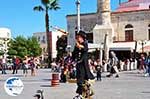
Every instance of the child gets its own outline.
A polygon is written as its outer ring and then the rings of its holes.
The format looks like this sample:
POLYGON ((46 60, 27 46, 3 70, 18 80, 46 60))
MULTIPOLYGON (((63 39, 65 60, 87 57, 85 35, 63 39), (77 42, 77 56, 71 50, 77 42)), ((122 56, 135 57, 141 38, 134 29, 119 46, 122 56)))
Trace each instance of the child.
POLYGON ((97 59, 96 64, 95 62, 97 75, 97 80, 101 80, 99 81, 103 80, 101 78, 102 67, 101 63, 99 59, 97 59))

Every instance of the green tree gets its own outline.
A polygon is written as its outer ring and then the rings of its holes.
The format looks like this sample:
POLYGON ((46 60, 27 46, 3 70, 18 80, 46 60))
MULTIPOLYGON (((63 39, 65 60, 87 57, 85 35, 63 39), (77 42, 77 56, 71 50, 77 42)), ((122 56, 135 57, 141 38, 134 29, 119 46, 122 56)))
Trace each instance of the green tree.
POLYGON ((42 51, 39 44, 38 45, 38 40, 37 42, 36 38, 32 37, 28 38, 28 39, 22 36, 17 36, 17 37, 11 40, 8 45, 9 45, 8 54, 10 57, 16 56, 20 58, 24 58, 26 56, 32 56, 37 57, 35 56, 40 56, 42 51))
POLYGON ((26 38, 22 36, 17 36, 16 38, 12 39, 9 43, 8 55, 13 56, 15 55, 16 56, 20 58, 22 58, 27 55, 27 48, 26 50, 27 45, 26 38))
POLYGON ((1 50, 0 51, 0 57, 2 54, 3 56, 5 52, 1 50))
POLYGON ((48 53, 49 65, 50 67, 50 63, 52 60, 51 54, 52 54, 50 41, 49 34, 49 16, 48 11, 50 10, 54 10, 55 11, 61 8, 59 7, 58 3, 58 0, 41 0, 41 4, 43 5, 35 6, 33 9, 33 10, 38 11, 44 11, 45 13, 45 23, 46 29, 47 41, 48 53))
POLYGON ((28 54, 30 56, 35 56, 33 57, 40 56, 42 52, 42 48, 40 48, 40 45, 35 37, 32 37, 28 38, 27 42, 28 46, 27 44, 28 54))
POLYGON ((8 54, 10 58, 14 56, 15 55, 17 55, 17 52, 15 48, 16 48, 16 44, 14 40, 15 39, 11 39, 8 43, 9 49, 8 48, 8 53, 6 54, 8 54))

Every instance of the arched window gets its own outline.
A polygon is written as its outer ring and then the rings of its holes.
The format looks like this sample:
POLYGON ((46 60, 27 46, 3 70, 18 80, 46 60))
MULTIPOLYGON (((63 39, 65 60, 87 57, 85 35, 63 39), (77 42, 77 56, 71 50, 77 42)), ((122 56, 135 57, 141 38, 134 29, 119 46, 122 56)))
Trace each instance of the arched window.
POLYGON ((133 41, 133 26, 130 24, 129 24, 125 26, 125 41, 133 41))
POLYGON ((124 27, 126 28, 132 28, 134 27, 130 24, 129 24, 124 27))
POLYGON ((150 41, 150 23, 148 26, 148 31, 149 39, 150 41))

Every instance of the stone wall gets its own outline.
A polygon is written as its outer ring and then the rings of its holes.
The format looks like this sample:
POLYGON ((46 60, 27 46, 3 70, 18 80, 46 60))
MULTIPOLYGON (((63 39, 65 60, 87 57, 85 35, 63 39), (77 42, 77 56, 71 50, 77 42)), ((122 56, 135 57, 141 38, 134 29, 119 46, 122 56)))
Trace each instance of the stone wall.
MULTIPOLYGON (((90 14, 82 14, 81 17, 81 30, 83 30, 87 33, 92 33, 93 29, 97 22, 97 15, 94 13, 90 14)), ((74 15, 70 15, 72 16, 67 16, 67 29, 69 33, 68 38, 68 44, 72 46, 71 49, 72 51, 73 48, 72 47, 74 46, 75 42, 75 34, 77 21, 77 17, 74 15)))
MULTIPOLYGON (((148 40, 148 26, 150 23, 150 10, 142 10, 144 11, 139 11, 125 12, 121 13, 113 12, 111 14, 111 20, 113 28, 114 28, 116 40, 123 41, 125 41, 125 27, 128 23, 129 24, 133 25, 134 36, 134 40, 148 40)), ((98 18, 96 13, 92 13, 90 14, 81 14, 81 29, 85 30, 88 33, 92 32, 94 27, 98 21, 97 20, 98 18)), ((68 32, 70 33, 68 37, 68 44, 74 46, 75 42, 74 41, 75 34, 75 30, 77 19, 75 15, 69 15, 71 16, 67 16, 67 24, 68 32)))
POLYGON ((133 29, 134 40, 148 40, 148 26, 150 23, 150 10, 146 10, 144 11, 138 11, 132 12, 116 13, 112 13, 112 17, 111 18, 112 24, 114 28, 116 39, 116 40, 123 41, 125 40, 125 27, 127 24, 131 24, 134 28, 133 29))

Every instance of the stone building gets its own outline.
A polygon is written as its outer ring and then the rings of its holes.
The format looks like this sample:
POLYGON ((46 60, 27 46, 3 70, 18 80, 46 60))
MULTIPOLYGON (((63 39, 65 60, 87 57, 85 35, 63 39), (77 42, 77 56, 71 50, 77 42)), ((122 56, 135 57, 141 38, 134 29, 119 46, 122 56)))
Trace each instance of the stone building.
MULTIPOLYGON (((150 0, 129 0, 126 2, 124 2, 119 5, 119 6, 115 11, 111 12, 110 13, 110 22, 112 26, 112 34, 109 33, 108 35, 112 35, 109 37, 113 39, 113 42, 131 42, 145 40, 150 40, 150 0)), ((101 9, 109 9, 110 5, 110 0, 105 0, 107 2, 104 2, 104 0, 98 0, 97 1, 97 11, 94 13, 89 13, 81 14, 81 29, 84 30, 87 34, 87 36, 89 43, 97 43, 97 44, 104 43, 104 35, 100 35, 98 36, 94 34, 94 28, 95 28, 97 24, 103 23, 103 20, 109 22, 109 10, 107 11, 102 11, 101 9), (99 15, 102 15, 103 12, 108 12, 106 16, 102 17, 99 15), (97 39, 101 39, 97 42, 96 42, 95 38, 97 39)), ((75 13, 74 15, 68 15, 66 16, 67 20, 67 28, 69 33, 68 40, 68 44, 72 46, 74 46, 75 34, 77 21, 77 17, 75 13)))
MULTIPOLYGON (((45 32, 37 32, 32 34, 34 35, 32 36, 36 37, 39 43, 41 48, 42 48, 42 55, 43 57, 48 55, 47 50, 47 37, 45 32)), ((59 37, 63 34, 62 33, 57 31, 53 31, 49 33, 53 34, 51 35, 52 37, 50 38, 52 38, 50 42, 53 42, 51 43, 52 45, 52 50, 51 48, 52 52, 52 58, 56 58, 57 51, 56 50, 56 45, 57 37, 59 37)))
POLYGON ((8 42, 10 41, 11 37, 11 30, 7 28, 0 28, 0 52, 4 53, 4 55, 7 55, 8 49, 8 42))

